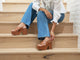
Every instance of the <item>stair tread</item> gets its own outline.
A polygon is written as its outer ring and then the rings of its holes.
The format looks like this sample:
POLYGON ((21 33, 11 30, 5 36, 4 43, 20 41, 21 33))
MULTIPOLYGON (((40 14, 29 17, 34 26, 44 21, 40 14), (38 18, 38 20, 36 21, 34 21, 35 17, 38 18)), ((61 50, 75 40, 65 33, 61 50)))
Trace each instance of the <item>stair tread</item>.
MULTIPOLYGON (((19 24, 21 22, 11 21, 0 21, 0 24, 19 24)), ((73 24, 73 22, 62 22, 62 24, 73 24)), ((35 24, 37 21, 34 21, 35 24)))
POLYGON ((79 54, 80 53, 80 49, 76 48, 55 48, 48 50, 44 50, 40 51, 35 48, 0 48, 0 54, 47 54, 60 53, 68 53, 66 54, 71 53, 71 54, 74 53, 78 53, 79 54))
MULTIPOLYGON (((32 3, 28 1, 26 2, 2 2, 4 3, 13 4, 17 3, 18 4, 23 4, 32 3)), ((66 3, 65 2, 65 4, 66 4, 66 3)))
MULTIPOLYGON (((28 3, 32 3, 28 1, 27 2, 6 2, 8 1, 2 3, 16 3, 23 4, 24 3, 24 4, 28 3)), ((66 4, 68 3, 64 2, 62 3, 66 4)), ((32 0, 32 2, 33 2, 33 1, 32 0)))
MULTIPOLYGON (((0 11, 0 13, 25 13, 25 11, 6 11, 2 10, 4 11, 0 11)), ((68 11, 66 11, 66 13, 71 13, 68 11)))
MULTIPOLYGON (((37 34, 33 34, 21 35, 17 35, 15 36, 11 34, 0 34, 0 37, 37 37, 37 34)), ((77 34, 69 33, 59 33, 61 34, 56 34, 55 37, 67 37, 65 36, 70 37, 77 37, 77 34)))

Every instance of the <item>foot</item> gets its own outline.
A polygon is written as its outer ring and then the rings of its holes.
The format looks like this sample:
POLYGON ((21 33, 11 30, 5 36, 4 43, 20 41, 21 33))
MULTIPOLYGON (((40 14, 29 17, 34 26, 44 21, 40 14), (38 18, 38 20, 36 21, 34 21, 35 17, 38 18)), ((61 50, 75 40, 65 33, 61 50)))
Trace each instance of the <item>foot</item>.
POLYGON ((26 25, 24 23, 20 23, 17 27, 18 28, 11 30, 13 31, 17 31, 21 28, 26 28, 26 25))
POLYGON ((27 33, 26 25, 24 23, 20 23, 16 28, 11 31, 12 34, 15 35, 20 35, 21 31, 24 35, 25 34, 27 33))
POLYGON ((49 46, 49 49, 52 49, 52 39, 51 41, 49 37, 46 37, 41 43, 37 45, 37 49, 42 50, 46 50, 49 46))
POLYGON ((21 27, 25 27, 27 26, 23 23, 21 23, 17 26, 21 27))

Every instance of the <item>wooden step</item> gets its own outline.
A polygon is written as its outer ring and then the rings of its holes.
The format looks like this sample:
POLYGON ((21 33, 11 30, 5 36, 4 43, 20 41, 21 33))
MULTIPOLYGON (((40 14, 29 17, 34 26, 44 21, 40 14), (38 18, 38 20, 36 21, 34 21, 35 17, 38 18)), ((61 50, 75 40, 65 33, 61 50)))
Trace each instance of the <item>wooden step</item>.
MULTIPOLYGON (((6 11, 12 11, 10 12, 15 11, 26 11, 27 7, 29 6, 30 2, 4 2, 3 5, 3 10, 6 11)), ((66 5, 68 4, 64 3, 65 9, 66 7, 66 5)))
POLYGON ((46 51, 42 50, 44 51, 40 51, 34 48, 22 48, 18 49, 14 48, 12 49, 8 48, 10 49, 0 49, 0 60, 80 60, 80 49, 74 49, 76 48, 68 49, 70 48, 67 49, 63 48, 65 49, 60 49, 59 47, 57 50, 57 48, 50 50, 44 50, 46 51))
POLYGON ((29 3, 35 0, 5 0, 5 2, 27 2, 29 3))
MULTIPOLYGON (((62 22, 64 23, 60 23, 60 24, 56 26, 55 32, 56 34, 59 33, 73 33, 73 23, 68 22, 70 23, 66 22, 62 22)), ((11 33, 11 30, 16 28, 19 24, 18 22, 0 22, 0 33, 11 33)), ((37 34, 38 33, 37 30, 37 23, 34 21, 31 25, 29 29, 28 28, 28 33, 31 34, 37 34)), ((49 24, 49 28, 51 31, 52 25, 52 24, 49 24)))
MULTIPOLYGON (((14 36, 10 34, 0 34, 0 48, 36 48, 36 46, 39 42, 40 44, 40 40, 37 39, 37 35, 35 34, 21 35, 14 36)), ((77 42, 78 38, 77 40, 78 36, 74 34, 56 34, 55 39, 55 41, 53 41, 53 48, 77 48, 77 42)))
MULTIPOLYGON (((31 2, 4 2, 3 5, 3 11, 10 11, 8 12, 12 11, 11 12, 15 11, 19 11, 19 12, 23 11, 27 11, 26 10, 28 7, 30 3, 31 2)), ((66 5, 68 4, 64 3, 65 9, 66 7, 66 5)))
MULTIPOLYGON (((5 2, 29 2, 29 3, 35 0, 5 0, 5 2)), ((61 1, 64 2, 63 0, 61 1)))
MULTIPOLYGON (((0 13, 0 21, 13 21, 20 22, 25 12, 17 12, 19 11, 15 12, 16 11, 12 12, 6 12, 8 11, 4 12, 5 11, 1 12, 0 13), (4 19, 4 17, 5 17, 5 18, 4 19)), ((65 15, 64 23, 65 22, 69 22, 69 17, 70 13, 68 11, 65 15)))

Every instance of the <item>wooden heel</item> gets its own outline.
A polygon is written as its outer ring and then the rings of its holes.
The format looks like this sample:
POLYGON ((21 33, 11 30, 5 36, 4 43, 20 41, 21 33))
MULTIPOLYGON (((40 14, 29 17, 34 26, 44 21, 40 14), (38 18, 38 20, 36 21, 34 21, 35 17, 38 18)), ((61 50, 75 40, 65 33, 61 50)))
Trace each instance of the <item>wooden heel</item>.
POLYGON ((28 34, 27 33, 27 29, 25 28, 19 28, 21 29, 13 30, 12 29, 11 34, 14 35, 20 35, 22 33, 24 35, 28 34))
POLYGON ((39 50, 43 50, 52 49, 52 42, 44 46, 43 45, 41 46, 38 45, 37 47, 39 50))
POLYGON ((27 29, 25 28, 23 28, 22 33, 24 35, 28 34, 27 33, 27 29))
POLYGON ((49 49, 52 49, 52 43, 53 42, 49 43, 49 49))
POLYGON ((11 31, 11 34, 14 35, 20 35, 20 34, 22 30, 23 29, 20 29, 17 31, 18 30, 14 31, 16 30, 11 31))
POLYGON ((46 39, 41 42, 41 43, 37 45, 37 49, 39 50, 43 50, 52 49, 52 39, 51 38, 47 40, 46 39))

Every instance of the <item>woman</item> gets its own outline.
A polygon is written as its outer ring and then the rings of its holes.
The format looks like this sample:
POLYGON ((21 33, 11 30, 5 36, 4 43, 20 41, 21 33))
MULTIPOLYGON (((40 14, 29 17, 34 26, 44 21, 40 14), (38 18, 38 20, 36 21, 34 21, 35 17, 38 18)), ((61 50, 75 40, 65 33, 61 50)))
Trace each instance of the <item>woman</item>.
POLYGON ((27 34, 27 29, 28 29, 30 25, 37 16, 38 33, 38 37, 40 41, 41 40, 43 41, 41 43, 37 45, 37 48, 40 50, 46 50, 47 48, 52 49, 52 41, 53 41, 55 36, 54 32, 56 25, 57 24, 63 21, 65 15, 64 12, 65 14, 65 9, 61 0, 34 0, 34 2, 32 2, 29 6, 22 19, 20 24, 18 25, 16 29, 15 29, 10 32, 14 35, 19 35, 21 33, 25 34, 23 35, 27 34), (53 24, 52 27, 51 32, 49 32, 48 23, 52 23, 53 24))

